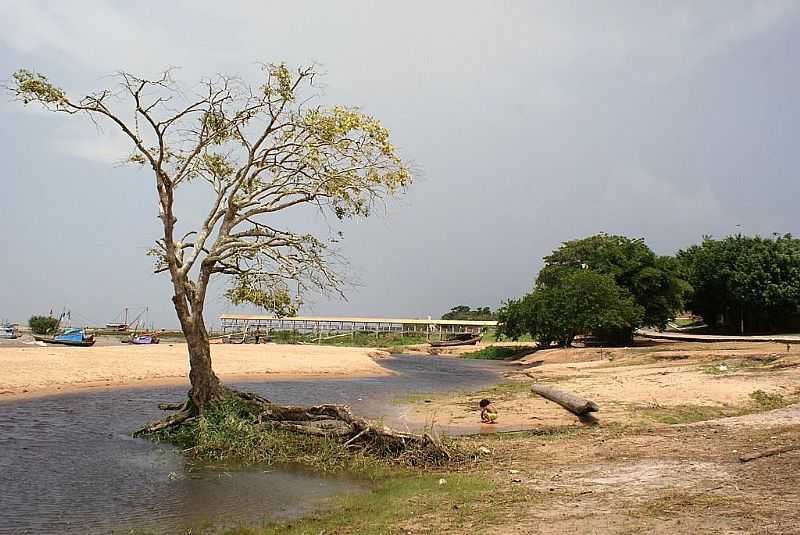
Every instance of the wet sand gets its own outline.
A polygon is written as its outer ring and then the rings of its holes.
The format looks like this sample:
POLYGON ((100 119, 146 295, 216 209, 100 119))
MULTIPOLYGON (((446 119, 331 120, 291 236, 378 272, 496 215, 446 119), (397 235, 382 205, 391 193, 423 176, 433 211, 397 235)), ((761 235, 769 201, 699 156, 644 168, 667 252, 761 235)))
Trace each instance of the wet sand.
MULTIPOLYGON (((87 348, 52 346, 0 347, 0 399, 10 399, 54 394, 99 387, 174 385, 186 384, 189 369, 186 343, 163 343, 149 346, 98 346, 87 348)), ((375 358, 385 357, 389 354, 375 349, 300 345, 261 344, 257 345, 211 345, 214 370, 224 380, 266 377, 283 379, 317 377, 365 377, 385 375, 389 373, 375 362, 375 358)))

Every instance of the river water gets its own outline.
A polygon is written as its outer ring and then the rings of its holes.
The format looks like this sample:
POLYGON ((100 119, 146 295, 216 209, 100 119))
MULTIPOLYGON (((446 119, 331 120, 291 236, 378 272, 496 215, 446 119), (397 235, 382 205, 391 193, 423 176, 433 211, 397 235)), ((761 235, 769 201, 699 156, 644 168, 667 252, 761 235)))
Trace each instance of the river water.
MULTIPOLYGON (((128 436, 144 422, 163 416, 156 404, 177 401, 185 397, 185 387, 164 387, 160 388, 104 390, 17 401, 0 402, 0 534, 19 534, 175 533, 201 529, 209 525, 220 527, 301 516, 321 506, 333 495, 367 490, 363 484, 345 476, 327 477, 301 470, 254 467, 191 467, 174 447, 128 436)), ((497 381, 504 365, 485 361, 435 357, 396 356, 378 361, 395 374, 374 378, 277 381, 238 383, 231 386, 258 393, 275 402, 294 404, 338 403, 350 405, 356 414, 385 419, 394 425, 397 409, 391 399, 408 394, 481 388, 497 381)))

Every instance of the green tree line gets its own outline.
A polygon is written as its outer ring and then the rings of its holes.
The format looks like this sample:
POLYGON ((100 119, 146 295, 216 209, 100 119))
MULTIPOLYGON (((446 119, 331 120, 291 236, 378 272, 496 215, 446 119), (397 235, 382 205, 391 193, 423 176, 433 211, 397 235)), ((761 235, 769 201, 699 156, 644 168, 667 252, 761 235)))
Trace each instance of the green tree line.
POLYGON ((509 300, 498 311, 499 335, 515 339, 527 334, 533 337, 542 345, 568 346, 579 336, 590 335, 607 344, 625 344, 631 341, 636 329, 643 327, 663 328, 680 312, 688 309, 703 317, 706 323, 720 332, 772 332, 800 330, 800 241, 788 235, 770 238, 733 236, 718 240, 708 237, 673 256, 657 256, 642 240, 616 235, 599 234, 585 238, 566 242, 546 257, 531 292, 521 298, 509 300))
POLYGON ((463 305, 459 305, 454 307, 448 312, 442 315, 440 319, 447 320, 492 320, 496 319, 495 313, 488 307, 477 307, 473 309, 469 306, 463 305))

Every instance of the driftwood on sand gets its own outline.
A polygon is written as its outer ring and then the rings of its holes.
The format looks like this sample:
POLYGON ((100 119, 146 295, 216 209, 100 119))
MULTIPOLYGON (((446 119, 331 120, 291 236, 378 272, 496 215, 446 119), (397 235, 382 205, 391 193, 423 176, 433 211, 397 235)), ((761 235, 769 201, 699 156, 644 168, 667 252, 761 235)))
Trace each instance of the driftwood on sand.
POLYGON ((531 389, 535 393, 549 400, 558 404, 567 410, 580 417, 587 417, 589 413, 599 411, 599 406, 594 402, 548 386, 540 384, 534 384, 531 389))
POLYGON ((748 462, 757 459, 776 455, 799 449, 800 449, 800 444, 787 445, 789 446, 776 447, 752 453, 741 455, 739 458, 740 462, 748 462))

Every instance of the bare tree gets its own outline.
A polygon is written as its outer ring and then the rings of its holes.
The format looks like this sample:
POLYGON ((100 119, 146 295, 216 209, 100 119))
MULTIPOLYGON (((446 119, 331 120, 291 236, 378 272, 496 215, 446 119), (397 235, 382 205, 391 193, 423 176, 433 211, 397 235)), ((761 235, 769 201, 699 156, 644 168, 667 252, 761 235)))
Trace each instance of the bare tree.
POLYGON ((23 69, 15 72, 8 88, 23 104, 37 103, 50 110, 74 115, 87 114, 96 122, 108 121, 129 137, 134 149, 128 161, 152 169, 163 232, 150 253, 156 260, 156 272, 169 272, 174 292, 173 303, 188 345, 191 388, 184 413, 196 414, 225 392, 213 370, 203 311, 209 281, 216 275, 228 275, 232 281, 226 294, 234 303, 250 302, 282 314, 294 313, 301 295, 308 290, 341 291, 342 281, 331 263, 331 251, 320 238, 280 227, 278 215, 297 206, 311 205, 342 218, 367 216, 374 203, 395 195, 411 182, 410 172, 389 141, 389 132, 378 121, 354 108, 340 107, 326 108, 312 104, 315 70, 304 67, 292 73, 284 64, 262 66, 263 82, 255 86, 235 77, 215 76, 188 90, 174 80, 170 70, 151 80, 120 71, 113 86, 75 100, 41 74, 23 69), (210 207, 197 228, 179 230, 176 204, 178 188, 192 182, 203 182, 209 189, 210 207))

